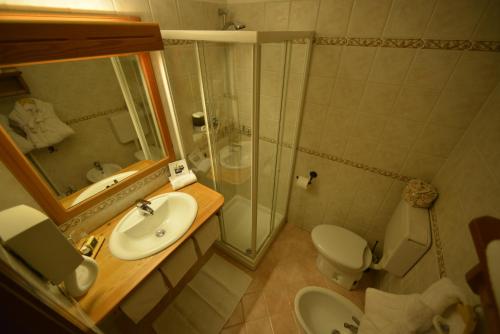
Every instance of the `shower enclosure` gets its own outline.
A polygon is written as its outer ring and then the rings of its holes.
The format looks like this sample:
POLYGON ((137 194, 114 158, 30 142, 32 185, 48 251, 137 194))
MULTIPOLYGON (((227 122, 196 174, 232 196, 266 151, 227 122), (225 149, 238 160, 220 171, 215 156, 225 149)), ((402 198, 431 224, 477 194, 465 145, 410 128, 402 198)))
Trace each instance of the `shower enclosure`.
POLYGON ((217 244, 249 267, 255 267, 286 219, 287 208, 292 180, 301 114, 305 92, 313 32, 199 31, 162 30, 165 47, 165 64, 170 91, 168 99, 175 116, 182 154, 197 175, 200 182, 224 194, 225 203, 219 215, 221 231, 221 241, 217 244))

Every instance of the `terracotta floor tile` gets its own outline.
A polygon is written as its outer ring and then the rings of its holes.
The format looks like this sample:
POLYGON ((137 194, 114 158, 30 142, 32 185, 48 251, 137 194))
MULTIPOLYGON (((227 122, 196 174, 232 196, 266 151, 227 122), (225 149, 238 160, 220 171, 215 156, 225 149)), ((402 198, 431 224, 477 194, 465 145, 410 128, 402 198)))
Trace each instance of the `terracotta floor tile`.
POLYGON ((242 301, 244 320, 246 321, 259 319, 267 316, 267 310, 264 293, 257 292, 255 293, 250 293, 243 296, 242 301))
POLYGON ((269 315, 273 315, 281 313, 291 312, 292 310, 291 306, 286 289, 283 289, 275 291, 266 293, 265 296, 266 300, 267 308, 269 315))
POLYGON ((223 329, 220 334, 247 334, 245 324, 241 324, 239 325, 238 325, 226 328, 223 329))
POLYGON ((298 333, 298 329, 293 318, 293 314, 290 312, 286 312, 280 314, 274 315, 270 317, 273 330, 274 334, 283 334, 298 333))
POLYGON ((245 324, 246 328, 246 334, 273 334, 273 330, 271 324, 270 317, 266 317, 261 319, 246 322, 245 324))

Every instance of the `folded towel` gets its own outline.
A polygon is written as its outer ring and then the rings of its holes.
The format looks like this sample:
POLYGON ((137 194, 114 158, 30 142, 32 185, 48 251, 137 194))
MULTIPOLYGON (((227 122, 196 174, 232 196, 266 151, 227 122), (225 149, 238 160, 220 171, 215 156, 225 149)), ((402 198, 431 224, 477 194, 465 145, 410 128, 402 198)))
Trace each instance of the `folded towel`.
POLYGON ((27 140, 26 138, 22 136, 17 133, 10 127, 8 119, 5 115, 0 115, 0 124, 11 138, 12 138, 18 148, 25 154, 29 153, 30 151, 34 149, 34 146, 31 141, 27 140))
POLYGON ((14 109, 8 117, 21 126, 28 138, 36 148, 42 148, 54 145, 60 142, 75 132, 67 125, 59 120, 51 104, 34 98, 27 98, 16 101, 14 109))
POLYGON ((428 331, 432 326, 432 321, 435 316, 441 314, 450 306, 461 302, 465 304, 467 302, 464 295, 461 291, 452 281, 447 278, 443 278, 434 283, 422 294, 400 295, 393 294, 370 288, 366 290, 365 303, 365 313, 361 321, 359 329, 359 334, 373 334, 377 333, 390 334, 422 333, 428 331))

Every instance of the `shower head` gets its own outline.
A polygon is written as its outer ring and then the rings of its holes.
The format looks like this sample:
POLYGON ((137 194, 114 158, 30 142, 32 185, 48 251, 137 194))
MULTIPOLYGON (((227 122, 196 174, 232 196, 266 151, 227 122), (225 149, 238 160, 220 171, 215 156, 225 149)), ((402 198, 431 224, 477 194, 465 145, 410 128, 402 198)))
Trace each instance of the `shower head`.
POLYGON ((219 8, 218 11, 218 15, 222 17, 222 30, 241 30, 245 28, 246 27, 245 25, 238 22, 234 22, 232 21, 226 22, 227 17, 229 14, 227 10, 219 8))
POLYGON ((236 22, 228 22, 224 25, 223 30, 241 30, 245 28, 246 26, 246 25, 236 22))

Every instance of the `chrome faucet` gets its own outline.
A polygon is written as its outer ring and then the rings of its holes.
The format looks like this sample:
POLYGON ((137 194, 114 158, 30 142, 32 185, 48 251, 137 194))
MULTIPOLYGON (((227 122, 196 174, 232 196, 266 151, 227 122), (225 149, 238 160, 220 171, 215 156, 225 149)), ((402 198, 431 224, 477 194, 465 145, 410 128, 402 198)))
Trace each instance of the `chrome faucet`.
POLYGON ((100 162, 99 161, 95 161, 94 164, 94 166, 95 168, 103 173, 104 173, 103 167, 102 166, 100 162))
POLYGON ((153 215, 154 213, 154 209, 150 207, 151 203, 152 202, 142 199, 138 199, 136 202, 136 206, 140 211, 143 215, 153 215))

